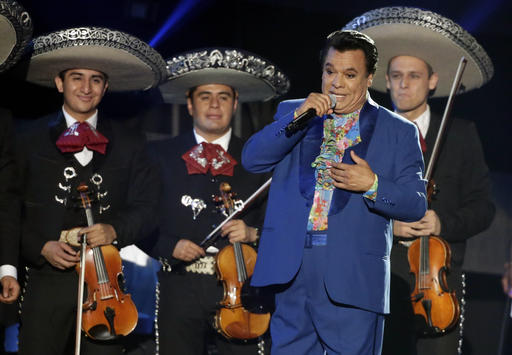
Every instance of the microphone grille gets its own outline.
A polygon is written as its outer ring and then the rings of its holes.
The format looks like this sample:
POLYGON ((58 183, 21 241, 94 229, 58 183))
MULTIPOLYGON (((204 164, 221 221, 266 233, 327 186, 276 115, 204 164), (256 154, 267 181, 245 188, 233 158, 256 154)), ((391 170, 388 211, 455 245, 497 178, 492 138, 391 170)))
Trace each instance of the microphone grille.
POLYGON ((330 99, 331 104, 330 107, 332 110, 336 105, 336 96, 333 94, 328 94, 328 95, 330 99))

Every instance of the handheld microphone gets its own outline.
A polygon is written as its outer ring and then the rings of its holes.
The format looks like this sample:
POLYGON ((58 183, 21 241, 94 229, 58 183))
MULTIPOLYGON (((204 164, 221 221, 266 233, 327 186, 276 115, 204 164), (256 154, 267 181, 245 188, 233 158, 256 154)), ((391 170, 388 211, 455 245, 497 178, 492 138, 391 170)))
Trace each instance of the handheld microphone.
MULTIPOLYGON (((317 111, 313 108, 311 108, 306 111, 300 115, 286 126, 285 131, 285 136, 289 137, 298 131, 306 127, 307 123, 313 118, 317 116, 317 111)), ((330 108, 333 109, 336 104, 336 98, 334 94, 329 94, 330 102, 331 103, 330 108)))

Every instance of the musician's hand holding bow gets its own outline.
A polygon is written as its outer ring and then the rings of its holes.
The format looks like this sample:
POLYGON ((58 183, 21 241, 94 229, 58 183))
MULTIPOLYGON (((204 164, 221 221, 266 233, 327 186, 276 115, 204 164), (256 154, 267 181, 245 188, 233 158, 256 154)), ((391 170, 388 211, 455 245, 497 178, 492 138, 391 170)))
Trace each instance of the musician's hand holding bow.
POLYGON ((79 253, 74 250, 71 246, 63 242, 57 241, 47 241, 41 251, 41 255, 53 266, 59 269, 63 270, 68 268, 73 267, 80 261, 79 253))
POLYGON ((226 235, 231 243, 240 242, 248 243, 255 242, 258 238, 257 229, 246 225, 244 221, 240 219, 234 219, 226 223, 221 229, 221 236, 226 237, 226 235))
POLYGON ((406 238, 412 238, 424 236, 428 236, 432 235, 439 236, 441 232, 441 225, 440 220, 438 216, 434 210, 427 210, 426 214, 420 221, 406 223, 408 222, 393 221, 393 235, 406 238))
POLYGON ((188 262, 195 260, 206 255, 204 250, 198 245, 191 241, 187 239, 180 239, 176 245, 173 251, 172 256, 176 259, 183 261, 188 262))

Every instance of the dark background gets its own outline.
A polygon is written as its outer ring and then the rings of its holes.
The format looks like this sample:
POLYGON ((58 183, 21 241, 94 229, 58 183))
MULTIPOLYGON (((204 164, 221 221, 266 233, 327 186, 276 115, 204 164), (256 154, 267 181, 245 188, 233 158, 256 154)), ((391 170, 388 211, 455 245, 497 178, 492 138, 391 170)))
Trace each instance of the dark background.
MULTIPOLYGON (((70 27, 96 25, 125 31, 149 42, 153 40, 155 49, 166 59, 178 53, 201 47, 215 46, 236 47, 258 54, 272 61, 290 77, 291 89, 285 98, 305 97, 310 91, 319 91, 321 74, 317 54, 326 35, 342 27, 353 18, 369 10, 385 6, 413 6, 434 11, 455 21, 471 33, 486 50, 495 65, 495 74, 491 81, 480 89, 459 96, 455 102, 453 114, 476 122, 481 135, 488 163, 492 171, 512 172, 512 151, 509 147, 512 122, 506 109, 509 103, 509 91, 506 85, 511 79, 509 47, 512 37, 512 32, 509 20, 512 10, 511 2, 503 0, 433 1, 373 1, 283 0, 279 1, 263 0, 183 0, 179 1, 137 0, 92 0, 86 1, 54 0, 50 1, 20 0, 33 19, 35 36, 70 27), (156 42, 155 36, 166 23, 171 18, 169 30, 156 42)), ((0 105, 10 109, 16 118, 33 118, 52 111, 61 106, 60 96, 53 90, 43 89, 15 80, 11 71, 3 76, 0 94, 0 105)), ((155 106, 159 99, 158 90, 144 93, 110 94, 104 100, 103 109, 119 117, 132 117, 155 106)), ((375 93, 373 99, 387 107, 392 107, 387 96, 375 93)), ((432 108, 442 111, 446 100, 436 99, 431 102, 432 108)), ((165 130, 166 122, 156 122, 149 130, 165 130)), ((264 115, 253 129, 272 119, 264 115)), ((251 131, 244 131, 243 135, 249 135, 251 131)))
MULTIPOLYGON (((472 34, 485 49, 494 63, 495 73, 491 81, 480 89, 458 96, 453 109, 453 115, 474 121, 478 127, 487 161, 492 173, 498 211, 496 221, 487 232, 469 241, 466 268, 468 272, 465 354, 495 354, 498 350, 506 297, 500 291, 499 279, 504 260, 509 257, 507 243, 512 233, 512 151, 510 147, 512 129, 509 108, 511 102, 508 84, 511 80, 510 57, 512 2, 504 0, 430 1, 398 1, 258 0, 184 0, 180 1, 136 0, 50 0, 19 0, 32 17, 35 36, 62 29, 81 26, 102 26, 127 32, 149 42, 167 59, 179 53, 198 48, 215 46, 240 48, 257 54, 272 61, 290 78, 292 88, 284 98, 306 97, 311 91, 319 91, 321 75, 318 55, 323 39, 330 33, 341 28, 353 18, 373 9, 386 6, 413 6, 436 12, 455 21, 472 34), (170 27, 159 37, 155 37, 166 24, 170 27)), ((121 94, 109 93, 101 104, 102 111, 156 134, 174 134, 192 126, 183 108, 174 109, 181 117, 178 126, 172 124, 170 118, 174 108, 163 104, 158 89, 121 94)), ((12 70, 0 76, 0 106, 10 110, 17 123, 44 115, 60 108, 62 100, 55 90, 42 88, 23 82, 12 70)), ((242 112, 244 129, 238 131, 245 138, 271 120, 276 100, 260 107, 245 105, 242 112)), ((387 95, 372 93, 374 100, 391 109, 391 104, 387 95)), ((442 112, 445 102, 444 98, 430 101, 433 110, 442 112)))

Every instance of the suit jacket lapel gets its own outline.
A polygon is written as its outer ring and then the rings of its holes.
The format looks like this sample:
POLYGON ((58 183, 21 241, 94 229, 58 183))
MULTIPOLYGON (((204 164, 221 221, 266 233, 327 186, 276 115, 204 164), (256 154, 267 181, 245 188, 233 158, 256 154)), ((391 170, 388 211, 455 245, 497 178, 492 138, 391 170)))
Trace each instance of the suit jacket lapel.
MULTIPOLYGON (((378 114, 378 105, 370 98, 368 98, 361 111, 359 119, 361 142, 356 145, 349 148, 345 151, 342 162, 348 164, 354 164, 354 163, 350 155, 350 151, 354 151, 360 158, 366 159, 366 154, 374 132, 378 114)), ((340 212, 346 205, 350 197, 354 194, 361 194, 358 192, 351 192, 346 190, 334 188, 329 215, 332 215, 340 212)))
POLYGON ((93 158, 91 162, 93 172, 97 172, 104 164, 109 155, 112 151, 113 146, 116 144, 113 137, 113 133, 112 124, 110 120, 106 117, 102 117, 98 116, 97 130, 109 140, 107 145, 105 154, 103 154, 93 151, 93 158))

